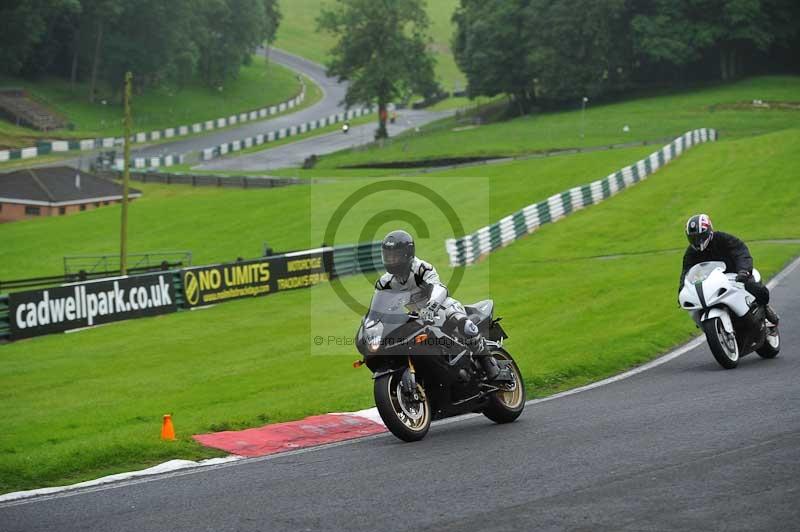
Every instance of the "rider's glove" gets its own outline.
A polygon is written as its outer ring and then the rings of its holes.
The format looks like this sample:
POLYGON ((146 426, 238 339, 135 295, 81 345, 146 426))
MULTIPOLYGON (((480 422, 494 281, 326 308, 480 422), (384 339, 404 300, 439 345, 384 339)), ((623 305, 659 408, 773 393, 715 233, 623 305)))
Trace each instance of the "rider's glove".
POLYGON ((740 282, 743 283, 747 281, 750 277, 751 276, 750 272, 745 270, 742 270, 737 273, 736 280, 736 282, 740 282))
POLYGON ((426 307, 422 308, 419 312, 419 316, 423 321, 428 322, 433 322, 439 309, 438 303, 434 302, 430 302, 426 307))

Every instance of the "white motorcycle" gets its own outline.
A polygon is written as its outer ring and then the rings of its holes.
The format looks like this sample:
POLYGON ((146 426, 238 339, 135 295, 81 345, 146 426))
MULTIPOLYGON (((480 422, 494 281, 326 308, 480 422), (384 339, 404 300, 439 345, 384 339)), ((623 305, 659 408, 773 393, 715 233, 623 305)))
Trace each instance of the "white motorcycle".
MULTIPOLYGON (((723 368, 732 369, 736 367, 740 358, 754 351, 763 358, 775 358, 780 352, 780 335, 777 325, 767 323, 763 306, 755 304, 755 296, 746 291, 743 283, 736 282, 736 273, 725 273, 726 266, 724 262, 712 261, 697 264, 688 271, 679 296, 679 301, 682 308, 688 311, 696 323, 704 332, 713 356, 723 368)), ((752 273, 755 280, 760 282, 761 276, 755 268, 752 273)))

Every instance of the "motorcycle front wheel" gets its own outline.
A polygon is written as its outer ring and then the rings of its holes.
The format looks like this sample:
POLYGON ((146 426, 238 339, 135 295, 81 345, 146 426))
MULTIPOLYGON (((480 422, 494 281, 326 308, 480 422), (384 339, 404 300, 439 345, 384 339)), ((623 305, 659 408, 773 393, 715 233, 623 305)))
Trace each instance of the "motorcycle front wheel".
POLYGON ((415 400, 403 391, 401 384, 402 380, 400 373, 390 373, 374 380, 374 396, 377 409, 383 422, 393 435, 402 440, 408 442, 418 441, 425 437, 430 427, 431 421, 431 413, 428 399, 421 384, 417 382, 417 394, 420 400, 415 400))
POLYGON ((515 421, 521 414, 524 408, 526 399, 526 393, 524 383, 519 369, 510 354, 501 348, 497 348, 491 350, 491 355, 498 360, 505 360, 511 362, 510 368, 513 376, 513 381, 509 384, 504 385, 504 389, 497 391, 490 396, 487 404, 483 411, 484 416, 496 423, 509 423, 515 421))
POLYGON ((739 351, 737 342, 734 333, 727 333, 720 318, 713 318, 702 322, 702 327, 712 354, 718 363, 725 369, 733 369, 738 366, 739 356, 739 351))

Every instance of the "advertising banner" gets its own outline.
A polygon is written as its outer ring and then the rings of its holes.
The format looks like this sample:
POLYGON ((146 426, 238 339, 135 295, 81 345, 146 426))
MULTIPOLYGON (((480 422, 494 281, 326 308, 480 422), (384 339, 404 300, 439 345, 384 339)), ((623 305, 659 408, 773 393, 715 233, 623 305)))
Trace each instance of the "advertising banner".
POLYGON ((163 314, 177 311, 172 273, 163 273, 86 282, 58 287, 13 293, 9 294, 9 314, 11 337, 14 340, 134 318, 163 314))
POLYGON ((307 287, 329 280, 332 267, 332 248, 320 248, 318 249, 285 254, 238 262, 184 269, 182 273, 185 305, 191 307, 208 305, 240 298, 269 295, 276 292, 307 287))

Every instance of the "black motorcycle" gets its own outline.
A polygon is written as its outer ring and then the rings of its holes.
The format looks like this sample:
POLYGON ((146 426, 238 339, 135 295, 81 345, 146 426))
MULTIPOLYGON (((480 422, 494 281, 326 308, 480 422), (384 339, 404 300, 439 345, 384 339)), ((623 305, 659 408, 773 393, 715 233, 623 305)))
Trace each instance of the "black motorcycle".
POLYGON ((387 428, 397 437, 405 441, 418 441, 427 434, 432 420, 478 411, 496 423, 508 423, 517 419, 524 409, 526 397, 524 383, 519 370, 511 355, 502 347, 503 340, 508 337, 493 314, 493 300, 486 300, 465 307, 468 317, 477 325, 500 369, 500 374, 489 382, 481 365, 475 360, 456 323, 452 323, 441 313, 431 321, 422 320, 418 314, 406 310, 412 299, 409 291, 377 291, 357 333, 356 345, 364 359, 355 365, 365 364, 373 372, 375 405, 387 428))

